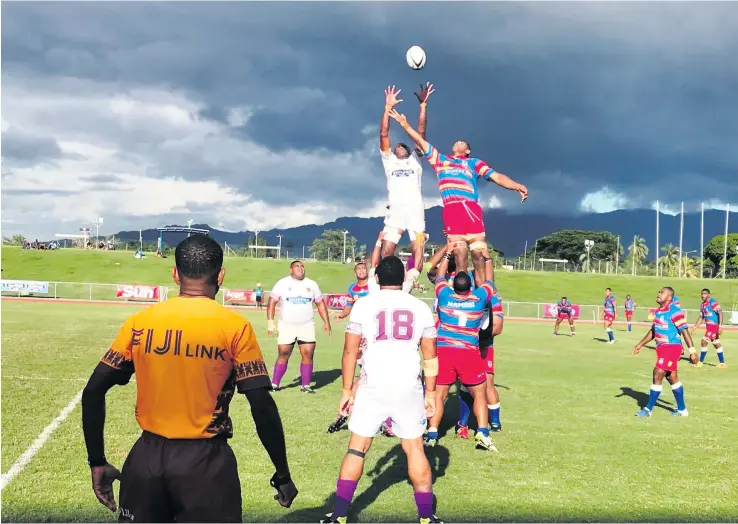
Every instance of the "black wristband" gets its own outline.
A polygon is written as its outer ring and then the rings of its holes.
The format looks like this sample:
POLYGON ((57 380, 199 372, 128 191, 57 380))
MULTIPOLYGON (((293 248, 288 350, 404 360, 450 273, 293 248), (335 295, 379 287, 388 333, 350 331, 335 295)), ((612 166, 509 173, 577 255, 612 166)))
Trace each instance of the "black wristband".
POLYGON ((289 473, 285 476, 281 477, 275 472, 270 481, 271 486, 276 489, 280 486, 287 484, 291 482, 291 476, 289 473))
POLYGON ((108 463, 105 456, 103 456, 99 458, 88 458, 88 464, 91 468, 94 467, 98 467, 106 465, 108 463))

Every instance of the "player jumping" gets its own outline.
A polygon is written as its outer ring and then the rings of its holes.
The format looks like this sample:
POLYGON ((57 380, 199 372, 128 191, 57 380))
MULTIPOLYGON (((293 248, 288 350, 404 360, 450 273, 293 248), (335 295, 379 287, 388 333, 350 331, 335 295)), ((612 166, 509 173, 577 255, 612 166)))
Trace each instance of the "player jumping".
MULTIPOLYGON (((427 446, 434 446, 438 440, 438 427, 443 415, 443 406, 451 386, 458 378, 474 399, 473 407, 478 424, 478 428, 475 438, 477 447, 484 450, 498 451, 489 438, 489 417, 486 390, 486 361, 482 356, 479 349, 479 331, 483 321, 485 311, 495 292, 489 277, 480 287, 472 290, 472 277, 464 271, 457 272, 451 285, 443 276, 447 273, 448 259, 454 255, 448 253, 439 266, 436 287, 439 320, 438 339, 439 373, 436 400, 436 414, 431 418, 425 442, 427 446)), ((485 276, 490 277, 492 273, 491 261, 487 261, 485 269, 485 276)))
POLYGON ((419 522, 425 524, 442 522, 433 514, 432 476, 430 464, 424 452, 422 439, 427 418, 435 414, 436 377, 439 369, 436 351, 436 330, 430 308, 421 300, 402 291, 405 270, 402 261, 393 255, 384 258, 377 268, 380 290, 363 298, 353 306, 346 332, 342 364, 343 391, 339 406, 340 413, 346 417, 351 412, 349 427, 351 434, 347 451, 340 468, 333 511, 321 522, 346 523, 348 510, 364 468, 364 459, 381 424, 388 416, 393 419, 395 432, 407 457, 409 477, 414 489, 419 522), (354 377, 360 342, 363 336, 367 341, 359 387, 354 394, 354 377), (421 369, 424 373, 425 393, 420 379, 421 369), (422 368, 417 346, 421 349, 423 361, 422 368))
POLYGON ((626 319, 627 323, 627 331, 630 332, 632 331, 632 321, 633 313, 637 305, 631 298, 630 294, 627 294, 625 300, 624 306, 626 319))
POLYGON ((604 302, 603 314, 604 326, 609 340, 608 344, 615 344, 615 339, 612 329, 612 323, 617 319, 616 300, 610 288, 606 288, 606 296, 604 302))
POLYGON ((470 156, 471 150, 469 144, 465 141, 454 142, 451 156, 444 155, 425 140, 424 136, 410 126, 405 116, 392 109, 389 115, 397 121, 421 150, 430 163, 436 174, 444 208, 442 214, 445 232, 455 254, 457 269, 466 270, 468 258, 467 243, 472 252, 472 262, 478 279, 476 284, 482 286, 486 259, 482 251, 487 248, 482 210, 478 202, 478 176, 493 182, 504 188, 517 191, 524 201, 529 194, 525 186, 494 170, 481 160, 470 156))
MULTIPOLYGON (((395 86, 390 86, 385 91, 385 106, 380 128, 380 153, 387 180, 388 198, 387 212, 384 223, 384 242, 382 257, 394 254, 396 247, 405 231, 409 234, 414 267, 407 272, 407 277, 413 285, 423 268, 423 258, 425 238, 425 211, 421 189, 422 166, 419 161, 419 151, 410 149, 405 143, 398 143, 392 151, 389 135, 390 114, 394 106, 402 101, 398 96, 401 90, 395 90, 395 86)), ((416 95, 420 104, 420 110, 418 126, 419 132, 424 138, 427 124, 427 101, 433 91, 433 86, 428 82, 416 95)))
POLYGON ((559 326, 563 320, 567 320, 570 326, 571 336, 575 336, 575 331, 573 314, 572 305, 565 296, 556 304, 557 312, 557 317, 554 329, 553 335, 557 337, 559 326))
POLYGON ((689 347, 690 359, 693 364, 698 361, 686 320, 681 309, 672 302, 674 291, 671 287, 663 287, 657 295, 657 302, 659 306, 655 313, 652 326, 648 333, 633 349, 633 354, 638 355, 643 347, 649 342, 654 340, 656 344, 656 362, 653 372, 653 381, 650 389, 648 404, 635 414, 640 417, 650 417, 662 390, 662 382, 665 377, 670 384, 677 404, 677 410, 673 411, 671 415, 680 416, 688 416, 684 398, 684 389, 679 379, 677 370, 682 350, 680 334, 689 347))
POLYGON ((719 338, 723 331, 723 312, 721 306, 715 299, 711 297, 710 290, 706 288, 701 291, 702 304, 700 310, 700 316, 691 331, 693 333, 696 331, 704 320, 705 326, 705 332, 701 342, 701 350, 697 367, 702 367, 708 350, 708 344, 711 342, 715 348, 718 357, 719 363, 717 367, 723 369, 727 367, 724 361, 724 351, 719 338))

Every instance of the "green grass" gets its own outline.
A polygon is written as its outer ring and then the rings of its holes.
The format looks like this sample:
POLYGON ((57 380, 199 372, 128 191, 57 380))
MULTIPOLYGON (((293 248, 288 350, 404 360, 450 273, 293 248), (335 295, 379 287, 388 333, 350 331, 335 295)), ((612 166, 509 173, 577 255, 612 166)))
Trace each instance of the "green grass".
MULTIPOLYGON (((680 370, 691 417, 678 419, 659 407, 650 420, 633 417, 640 399, 647 395, 654 355, 647 349, 638 358, 629 351, 643 332, 616 331, 618 343, 612 346, 600 342, 602 327, 579 324, 577 338, 551 337, 551 324, 508 321, 498 341, 497 376, 502 404, 503 433, 493 437, 501 453, 489 455, 448 433, 428 455, 434 467, 439 516, 450 521, 737 521, 738 517, 738 460, 738 431, 734 347, 738 346, 738 332, 724 333, 729 370, 715 369, 715 351, 709 353, 706 366, 698 369, 684 364, 680 370)), ((2 468, 4 473, 55 416, 78 393, 123 320, 138 308, 28 303, 2 301, 2 468)), ((268 481, 273 469, 256 435, 246 400, 238 395, 230 406, 236 434, 231 443, 239 461, 246 521, 316 522, 328 510, 340 462, 346 448, 348 433, 326 434, 340 395, 339 371, 342 336, 327 339, 319 330, 316 360, 316 395, 303 397, 295 386, 275 394, 284 421, 292 475, 301 493, 288 511, 276 505, 268 481)), ((113 521, 115 517, 97 502, 91 490, 78 406, 29 464, 2 492, 2 521, 113 521)), ((352 521, 415 521, 415 509, 398 440, 379 437, 367 457, 366 472, 375 472, 361 481, 350 517, 352 521)), ((134 419, 135 386, 112 389, 107 398, 106 447, 108 459, 119 467, 140 431, 134 419)), ((276 354, 275 342, 266 337, 265 315, 247 311, 257 331, 270 371, 276 354)), ((451 396, 442 428, 453 424, 457 411, 457 398, 451 396)), ((284 381, 295 379, 299 367, 293 359, 284 381)), ((673 397, 666 387, 662 404, 673 407, 673 397)), ((256 263, 242 261, 244 278, 256 263)), ((44 257, 71 256, 63 253, 38 253, 44 257)), ((515 276, 504 276, 512 288, 515 276)), ((91 253, 97 262, 108 259, 91 253)))
MULTIPOLYGON (((565 294, 574 304, 589 305, 602 305, 605 287, 611 287, 621 306, 628 292, 642 308, 643 317, 635 320, 645 320, 646 308, 655 306, 655 295, 662 285, 671 285, 676 290, 684 308, 699 309, 700 290, 706 286, 711 288, 714 297, 728 310, 738 302, 738 283, 734 280, 706 280, 623 276, 556 272, 517 272, 498 269, 496 273, 496 283, 505 301, 522 302, 554 302, 565 294)), ((170 285, 170 293, 177 293, 171 278, 172 258, 162 259, 151 256, 142 260, 132 259, 133 252, 100 252, 69 249, 54 251, 40 251, 3 247, 2 252, 3 279, 14 279, 127 284, 170 285)), ((260 281, 268 291, 277 280, 288 274, 289 260, 278 261, 237 257, 228 257, 225 262, 226 276, 224 288, 250 289, 260 281)), ((352 268, 339 263, 309 262, 307 266, 307 276, 315 280, 324 292, 343 293, 353 278, 352 268)), ((89 288, 81 286, 59 285, 58 290, 59 297, 72 298, 89 298, 89 288)), ((536 306, 517 306, 523 308, 509 313, 513 316, 536 316, 536 306)), ((114 291, 102 287, 93 289, 93 298, 114 298, 114 291)), ((591 318, 591 310, 581 312, 584 318, 591 318)), ((432 297, 429 289, 424 296, 432 297)), ((427 279, 422 275, 421 280, 427 284, 427 279)))

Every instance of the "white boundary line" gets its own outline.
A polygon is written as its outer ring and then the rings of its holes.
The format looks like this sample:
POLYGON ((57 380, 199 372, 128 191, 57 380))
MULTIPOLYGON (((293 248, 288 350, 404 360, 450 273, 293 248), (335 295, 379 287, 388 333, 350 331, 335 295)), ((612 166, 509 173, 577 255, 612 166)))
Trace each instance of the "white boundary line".
POLYGON ((38 451, 46 444, 53 433, 66 419, 81 401, 83 390, 80 390, 78 393, 50 424, 44 428, 41 433, 19 458, 15 461, 7 472, 2 475, 0 483, 0 492, 27 466, 38 451))

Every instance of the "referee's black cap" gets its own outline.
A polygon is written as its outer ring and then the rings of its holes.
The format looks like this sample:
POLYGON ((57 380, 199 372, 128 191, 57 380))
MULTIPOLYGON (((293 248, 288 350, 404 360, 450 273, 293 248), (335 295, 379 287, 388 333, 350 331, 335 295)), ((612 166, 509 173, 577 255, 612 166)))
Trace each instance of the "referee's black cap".
POLYGON ((401 260, 401 259, 393 255, 382 258, 376 270, 376 274, 379 280, 379 286, 402 286, 405 275, 405 266, 401 260))

